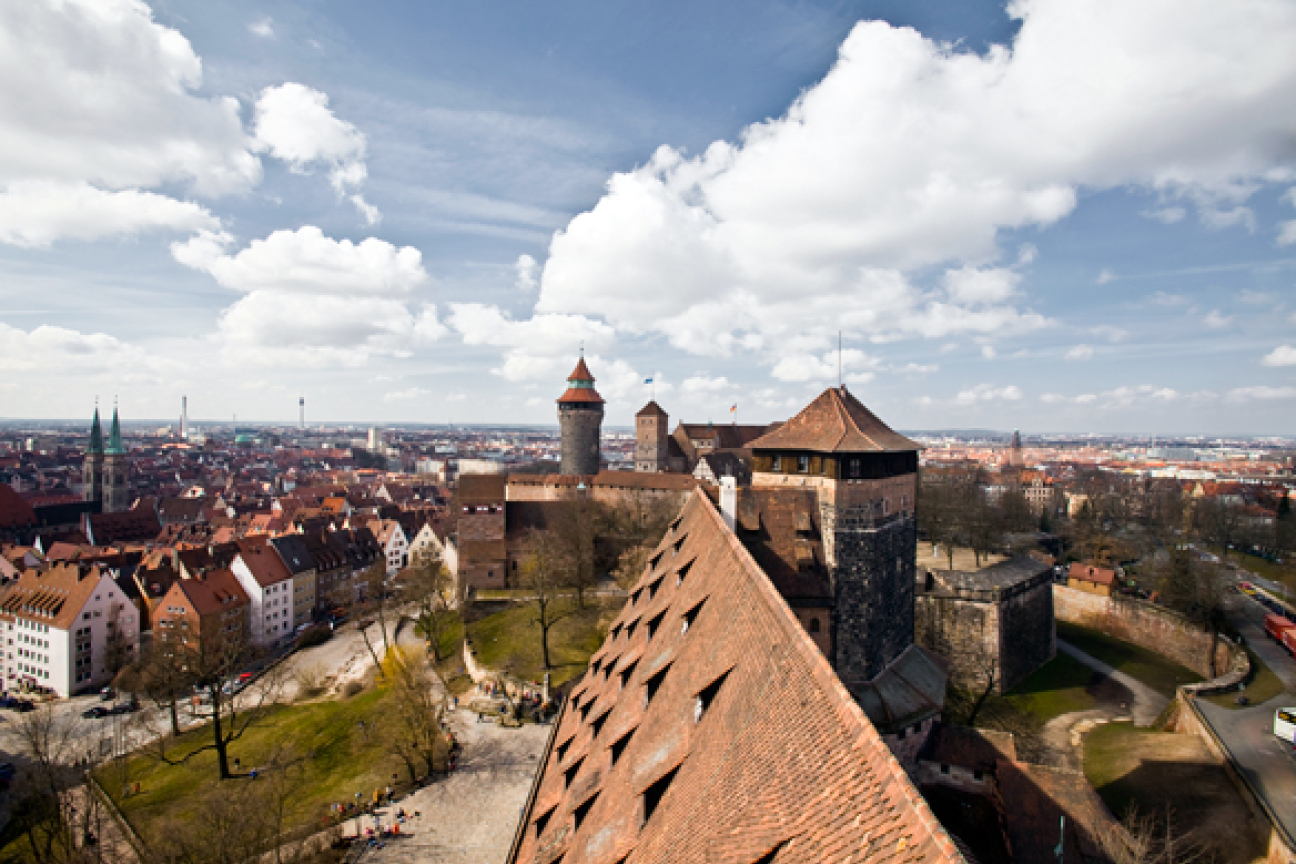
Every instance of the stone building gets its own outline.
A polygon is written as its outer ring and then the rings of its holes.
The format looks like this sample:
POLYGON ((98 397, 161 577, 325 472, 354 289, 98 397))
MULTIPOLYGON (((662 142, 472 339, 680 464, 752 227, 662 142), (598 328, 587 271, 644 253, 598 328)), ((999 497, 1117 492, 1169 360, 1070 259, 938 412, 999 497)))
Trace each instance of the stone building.
POLYGON ((104 450, 103 439, 98 408, 96 405, 89 438, 82 465, 82 500, 102 508, 103 484, 104 450))
POLYGON ((994 690, 1001 693, 1011 689, 1055 656, 1056 648, 1051 566, 1023 555, 974 571, 930 571, 919 577, 916 600, 916 643, 948 659, 951 682, 970 689, 983 689, 993 682, 994 690))
POLYGON ((601 465, 600 437, 602 420, 604 415, 604 401, 594 388, 595 381, 582 356, 568 379, 568 388, 557 401, 561 443, 560 473, 564 475, 593 475, 599 472, 601 465))
POLYGON ((834 666, 847 687, 873 679, 913 643, 913 607, 917 533, 914 509, 917 495, 918 444, 891 430, 843 387, 828 389, 791 420, 751 443, 754 456, 752 487, 801 489, 815 492, 824 541, 824 558, 833 586, 834 666))
MULTIPOLYGON (((636 433, 635 472, 660 473, 671 471, 682 471, 684 462, 681 454, 672 457, 672 447, 673 441, 668 430, 668 415, 654 400, 645 405, 636 415, 636 433)), ((673 449, 678 452, 677 444, 673 449)))

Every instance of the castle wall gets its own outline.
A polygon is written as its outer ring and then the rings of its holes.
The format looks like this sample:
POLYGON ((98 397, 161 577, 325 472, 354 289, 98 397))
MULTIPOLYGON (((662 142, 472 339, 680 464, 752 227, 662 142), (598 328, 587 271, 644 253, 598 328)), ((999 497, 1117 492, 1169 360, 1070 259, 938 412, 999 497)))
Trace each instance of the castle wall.
POLYGON ((824 537, 833 537, 836 563, 834 571, 835 610, 833 640, 835 647, 837 674, 846 682, 871 680, 913 642, 915 557, 917 538, 916 521, 903 515, 879 520, 866 507, 838 509, 824 525, 824 537))
POLYGON ((1170 658, 1206 678, 1214 677, 1216 669, 1222 671, 1228 668, 1231 660, 1228 644, 1222 640, 1217 642, 1212 635, 1171 610, 1138 600, 1102 596, 1055 584, 1052 588, 1054 608, 1057 620, 1093 628, 1119 639, 1133 643, 1170 658))

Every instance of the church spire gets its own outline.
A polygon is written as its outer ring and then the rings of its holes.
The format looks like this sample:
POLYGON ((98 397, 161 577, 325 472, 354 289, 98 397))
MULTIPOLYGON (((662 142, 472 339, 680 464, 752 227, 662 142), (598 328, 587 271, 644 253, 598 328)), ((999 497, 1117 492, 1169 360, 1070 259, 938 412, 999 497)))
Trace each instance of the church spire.
POLYGON ((110 432, 108 444, 105 453, 108 455, 121 455, 126 453, 122 438, 119 421, 116 403, 114 401, 114 412, 110 432))
POLYGON ((103 439, 99 414, 97 402, 96 403, 90 434, 89 443, 86 450, 86 455, 103 455, 104 451, 103 439))

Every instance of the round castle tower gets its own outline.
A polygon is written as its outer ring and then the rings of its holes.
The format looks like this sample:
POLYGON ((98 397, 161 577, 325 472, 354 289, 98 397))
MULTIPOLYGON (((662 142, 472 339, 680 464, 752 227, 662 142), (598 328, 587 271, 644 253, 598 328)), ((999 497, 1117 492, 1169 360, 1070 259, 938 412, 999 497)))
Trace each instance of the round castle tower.
POLYGON ((568 390, 557 400, 561 439, 561 453, 560 474, 565 475, 593 475, 599 473, 601 460, 600 444, 601 424, 604 414, 604 401, 594 388, 594 378, 588 369, 582 356, 568 379, 568 390))

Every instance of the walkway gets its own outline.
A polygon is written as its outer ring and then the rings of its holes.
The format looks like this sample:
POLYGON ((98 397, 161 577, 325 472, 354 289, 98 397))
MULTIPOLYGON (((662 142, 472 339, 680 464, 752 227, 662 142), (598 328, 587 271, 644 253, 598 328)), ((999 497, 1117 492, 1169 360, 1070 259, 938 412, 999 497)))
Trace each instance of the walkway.
POLYGON ((1150 726, 1168 705, 1170 700, 1142 682, 1125 673, 1121 672, 1062 640, 1057 639, 1058 650, 1125 687, 1133 695, 1133 703, 1128 712, 1133 718, 1135 725, 1145 727, 1150 726))

